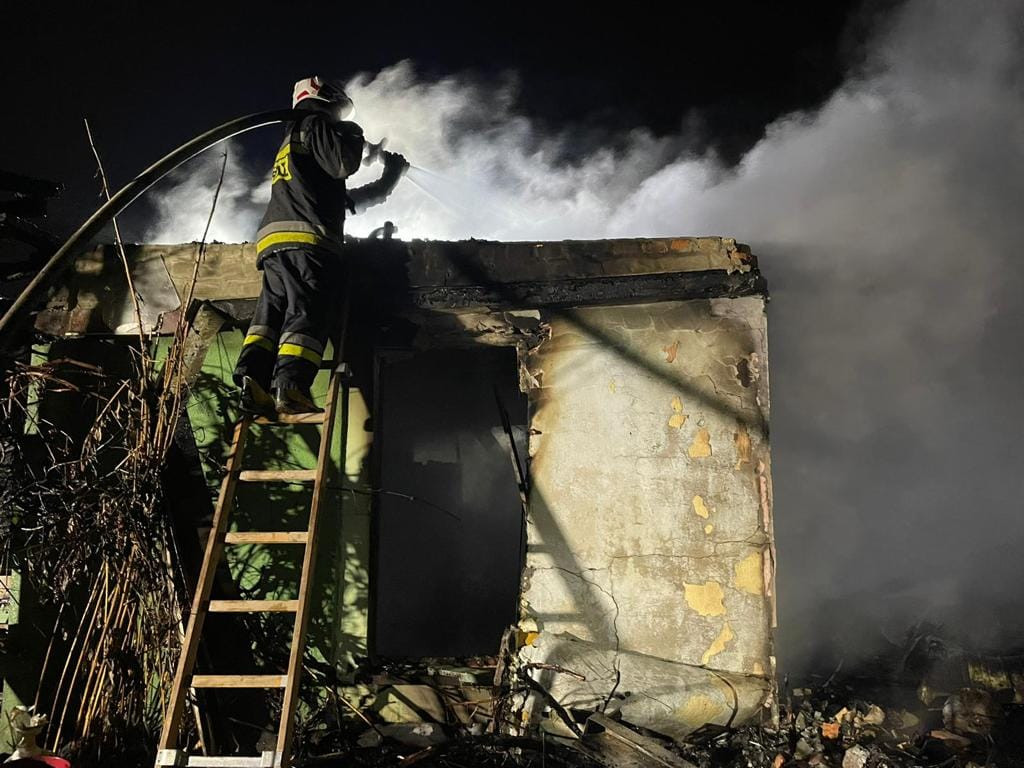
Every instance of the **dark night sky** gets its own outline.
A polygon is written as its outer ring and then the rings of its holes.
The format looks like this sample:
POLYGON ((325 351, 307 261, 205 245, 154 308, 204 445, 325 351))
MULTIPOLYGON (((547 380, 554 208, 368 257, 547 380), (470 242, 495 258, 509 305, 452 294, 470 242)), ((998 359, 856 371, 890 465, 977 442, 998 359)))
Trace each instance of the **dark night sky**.
POLYGON ((517 110, 544 126, 582 125, 598 139, 643 125, 661 135, 686 129, 700 148, 711 146, 732 161, 757 140, 770 120, 792 109, 817 106, 841 81, 844 67, 854 60, 866 13, 863 2, 822 3, 678 3, 671 21, 656 4, 633 3, 605 13, 553 4, 395 4, 289 3, 209 3, 199 12, 194 4, 118 3, 19 3, 5 9, 6 40, 0 51, 0 74, 10 117, 1 125, 0 168, 65 182, 67 193, 53 209, 51 227, 62 233, 88 213, 95 190, 93 165, 80 120, 89 116, 113 186, 119 186, 162 154, 203 130, 238 115, 281 107, 297 77, 319 72, 345 78, 410 59, 427 79, 451 73, 494 80, 514 71, 520 82, 517 110))

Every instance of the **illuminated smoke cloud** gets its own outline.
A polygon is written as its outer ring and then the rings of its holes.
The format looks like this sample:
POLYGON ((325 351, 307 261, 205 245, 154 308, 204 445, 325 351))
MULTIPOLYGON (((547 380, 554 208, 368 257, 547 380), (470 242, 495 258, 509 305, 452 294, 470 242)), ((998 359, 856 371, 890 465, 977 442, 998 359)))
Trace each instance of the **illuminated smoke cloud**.
POLYGON ((229 153, 207 240, 224 242, 242 242, 250 240, 255 232, 269 196, 269 171, 258 173, 250 170, 237 142, 227 141, 183 165, 150 192, 147 199, 155 211, 141 240, 151 243, 179 243, 200 240, 206 227, 222 165, 224 152, 229 153))

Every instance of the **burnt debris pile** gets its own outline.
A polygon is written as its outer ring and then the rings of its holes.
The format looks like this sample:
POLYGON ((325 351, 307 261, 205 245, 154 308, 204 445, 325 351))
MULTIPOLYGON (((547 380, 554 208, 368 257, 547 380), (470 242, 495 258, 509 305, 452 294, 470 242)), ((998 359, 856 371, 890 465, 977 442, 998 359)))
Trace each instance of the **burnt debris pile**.
POLYGON ((682 750, 689 759, 701 766, 840 766, 844 768, 874 768, 878 766, 1024 766, 1024 653, 989 655, 974 653, 950 641, 936 626, 920 625, 909 630, 903 644, 894 644, 852 667, 841 663, 831 674, 809 685, 782 690, 778 727, 753 726, 734 731, 708 727, 690 736, 682 750))
POLYGON ((304 765, 349 765, 372 766, 417 763, 423 766, 606 766, 610 768, 641 766, 760 768, 839 768, 1024 766, 1024 654, 990 655, 975 654, 945 639, 935 627, 919 626, 909 631, 904 642, 854 666, 842 664, 829 675, 812 678, 812 684, 781 690, 777 720, 735 728, 709 724, 677 742, 619 719, 612 701, 607 714, 564 706, 522 675, 507 674, 496 658, 473 659, 473 666, 454 668, 439 660, 427 665, 393 665, 362 676, 358 682, 373 694, 389 686, 398 691, 405 685, 431 688, 436 695, 427 700, 406 701, 418 722, 385 722, 379 709, 335 702, 307 721, 303 735, 304 765), (540 727, 525 727, 512 716, 517 696, 532 693, 547 699, 540 727), (498 684, 490 682, 494 674, 505 679, 498 684))

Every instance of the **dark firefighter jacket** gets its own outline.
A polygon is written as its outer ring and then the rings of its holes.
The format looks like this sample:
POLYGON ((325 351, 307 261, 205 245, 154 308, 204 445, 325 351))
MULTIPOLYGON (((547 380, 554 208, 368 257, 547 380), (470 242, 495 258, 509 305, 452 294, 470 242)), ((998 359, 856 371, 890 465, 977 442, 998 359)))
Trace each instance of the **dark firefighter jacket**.
POLYGON ((276 157, 272 172, 271 198, 257 233, 257 254, 258 264, 268 254, 289 248, 312 247, 340 254, 345 211, 351 204, 347 195, 344 179, 360 167, 364 141, 361 128, 353 122, 332 123, 321 113, 311 110, 308 115, 288 126, 285 139, 276 157))

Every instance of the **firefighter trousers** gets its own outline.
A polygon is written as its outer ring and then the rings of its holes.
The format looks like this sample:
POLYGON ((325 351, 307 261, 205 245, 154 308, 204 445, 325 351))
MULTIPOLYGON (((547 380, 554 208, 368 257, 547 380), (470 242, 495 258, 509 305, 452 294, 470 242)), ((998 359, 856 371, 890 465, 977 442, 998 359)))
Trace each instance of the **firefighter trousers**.
POLYGON ((234 374, 235 383, 240 386, 244 375, 250 377, 266 388, 291 388, 308 391, 319 369, 327 339, 341 319, 337 315, 340 294, 341 263, 338 255, 311 248, 296 248, 269 253, 262 260, 262 287, 234 374))

